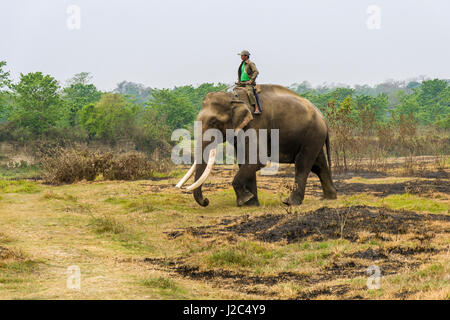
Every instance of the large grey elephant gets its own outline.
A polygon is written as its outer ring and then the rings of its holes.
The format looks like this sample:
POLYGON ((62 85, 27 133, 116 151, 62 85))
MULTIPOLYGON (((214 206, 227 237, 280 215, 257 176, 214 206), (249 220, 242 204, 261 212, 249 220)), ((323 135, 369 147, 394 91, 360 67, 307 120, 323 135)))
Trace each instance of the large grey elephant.
MULTIPOLYGON (((300 205, 304 198, 305 189, 308 175, 312 171, 319 177, 323 190, 325 199, 336 199, 336 189, 331 178, 331 163, 329 145, 329 130, 326 120, 320 111, 308 100, 299 96, 294 92, 280 85, 259 85, 259 97, 263 110, 262 115, 251 115, 254 107, 250 106, 246 90, 237 87, 231 92, 221 92, 207 93, 196 121, 202 121, 202 132, 212 128, 220 130, 224 136, 227 129, 279 129, 279 163, 295 163, 295 183, 289 198, 282 201, 288 205, 300 205), (325 156, 324 147, 326 147, 328 162, 325 156)), ((256 180, 256 172, 266 165, 258 160, 256 164, 245 163, 239 165, 239 169, 232 183, 237 199, 237 205, 259 205, 256 180)), ((195 182, 187 190, 193 190, 195 200, 202 206, 207 206, 210 202, 202 195, 202 184, 210 173, 214 163, 215 153, 213 148, 210 153, 210 158, 206 163, 194 164, 176 186, 181 187, 195 171, 195 182)), ((203 147, 207 146, 210 142, 203 141, 203 147)), ((248 161, 248 153, 244 156, 248 161)), ((268 148, 270 150, 270 139, 268 148)))

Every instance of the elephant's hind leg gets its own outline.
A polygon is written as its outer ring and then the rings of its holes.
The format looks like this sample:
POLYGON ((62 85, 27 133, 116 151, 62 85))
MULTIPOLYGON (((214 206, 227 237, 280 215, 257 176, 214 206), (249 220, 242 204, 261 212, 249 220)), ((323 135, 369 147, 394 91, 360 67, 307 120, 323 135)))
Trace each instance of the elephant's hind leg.
POLYGON ((317 156, 318 152, 316 147, 309 148, 303 147, 302 148, 295 158, 295 184, 294 189, 291 193, 289 197, 283 201, 284 204, 289 205, 299 205, 303 202, 307 180, 309 174, 317 156))
POLYGON ((311 170, 314 173, 319 177, 322 187, 325 200, 326 199, 337 199, 337 193, 331 177, 331 173, 326 160, 325 154, 322 148, 311 170))

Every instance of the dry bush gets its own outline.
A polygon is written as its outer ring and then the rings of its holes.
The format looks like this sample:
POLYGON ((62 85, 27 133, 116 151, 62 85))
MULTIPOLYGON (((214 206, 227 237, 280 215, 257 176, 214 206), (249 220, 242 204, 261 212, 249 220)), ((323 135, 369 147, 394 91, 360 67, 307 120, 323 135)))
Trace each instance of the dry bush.
POLYGON ((328 120, 332 134, 334 155, 335 169, 338 172, 347 172, 349 168, 348 157, 351 149, 354 148, 357 142, 354 131, 355 123, 351 116, 351 107, 350 103, 351 99, 348 97, 337 106, 334 101, 328 104, 327 115, 328 120))
POLYGON ((152 172, 155 173, 167 173, 171 172, 174 168, 174 164, 170 158, 163 158, 165 159, 158 160, 154 160, 152 163, 152 172))
POLYGON ((148 178, 153 177, 154 173, 168 172, 171 168, 170 164, 167 160, 153 161, 149 160, 145 154, 135 151, 131 151, 123 153, 117 153, 110 150, 92 150, 85 146, 76 146, 78 147, 60 148, 55 148, 41 159, 41 161, 45 174, 44 178, 47 183, 54 184, 72 183, 84 180, 93 181, 101 174, 105 180, 131 180, 148 178))
POLYGON ((449 162, 450 156, 446 155, 439 155, 434 159, 433 164, 433 166, 437 171, 444 172, 447 167, 446 163, 447 164, 449 162))
POLYGON ((96 155, 91 151, 86 148, 81 149, 73 148, 64 148, 58 147, 53 149, 53 151, 44 156, 41 160, 45 173, 44 179, 48 182, 52 184, 71 183, 85 179, 89 181, 94 180, 97 174, 97 169, 95 166, 96 155))
POLYGON ((417 135, 418 129, 418 123, 414 118, 412 114, 407 116, 400 115, 398 126, 398 131, 397 142, 396 144, 398 148, 397 152, 405 156, 420 155, 420 151, 423 147, 419 138, 417 135))
POLYGON ((392 167, 388 157, 404 157, 404 161, 401 166, 404 174, 414 174, 426 171, 425 162, 417 160, 417 156, 426 155, 440 156, 449 154, 450 138, 447 131, 443 131, 433 127, 428 128, 420 127, 413 115, 402 115, 393 118, 387 123, 380 123, 376 121, 373 111, 366 109, 360 111, 360 122, 356 123, 350 116, 351 109, 348 101, 344 101, 337 107, 333 102, 328 105, 328 119, 332 133, 331 137, 334 166, 333 170, 338 173, 350 171, 357 172, 363 171, 378 172, 384 172, 392 167))
POLYGON ((393 148, 395 144, 395 130, 392 123, 381 123, 377 125, 377 139, 379 149, 385 151, 383 152, 389 153, 393 148))
POLYGON ((102 173, 104 178, 108 180, 133 180, 148 177, 152 169, 152 165, 144 154, 135 151, 133 152, 129 152, 122 154, 117 155, 105 163, 105 167, 102 173))
POLYGON ((0 262, 3 262, 7 260, 12 260, 19 261, 25 259, 25 255, 22 250, 14 248, 11 248, 0 246, 0 262))

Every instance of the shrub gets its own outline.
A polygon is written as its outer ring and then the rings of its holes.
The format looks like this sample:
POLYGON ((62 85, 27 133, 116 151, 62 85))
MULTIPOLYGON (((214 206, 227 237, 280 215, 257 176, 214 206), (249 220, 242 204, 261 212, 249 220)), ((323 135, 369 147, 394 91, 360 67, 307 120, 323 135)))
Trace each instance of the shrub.
POLYGON ((111 158, 105 165, 103 172, 103 178, 110 180, 135 180, 135 179, 148 177, 151 171, 152 166, 145 155, 135 151, 131 151, 111 158))
POLYGON ((97 175, 98 169, 97 165, 101 162, 97 154, 87 149, 63 148, 55 148, 52 153, 43 157, 41 161, 44 169, 45 174, 44 178, 46 182, 53 184, 71 183, 85 179, 89 181, 94 180, 97 175))
POLYGON ((105 151, 91 150, 86 147, 81 146, 68 148, 56 148, 50 153, 45 156, 41 160, 45 174, 44 180, 48 183, 54 184, 71 183, 82 180, 93 181, 101 174, 104 179, 113 180, 133 180, 153 177, 156 172, 169 171, 171 166, 166 160, 158 161, 152 161, 143 153, 132 151, 124 153, 115 153, 110 150, 105 151))

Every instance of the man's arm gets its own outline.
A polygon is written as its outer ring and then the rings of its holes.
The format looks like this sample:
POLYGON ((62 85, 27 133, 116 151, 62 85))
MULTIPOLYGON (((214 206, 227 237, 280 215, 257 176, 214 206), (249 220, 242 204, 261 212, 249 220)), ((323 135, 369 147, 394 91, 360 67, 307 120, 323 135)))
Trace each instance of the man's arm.
POLYGON ((255 64, 252 61, 251 63, 250 61, 249 66, 252 71, 252 74, 250 80, 251 83, 254 83, 259 73, 258 69, 257 69, 255 64))

